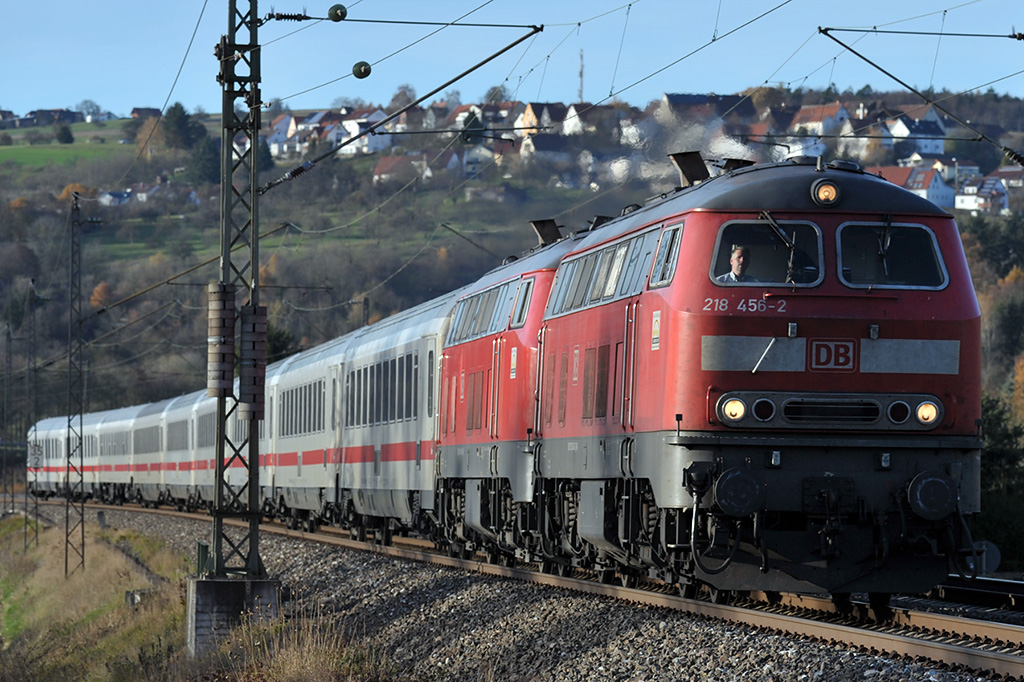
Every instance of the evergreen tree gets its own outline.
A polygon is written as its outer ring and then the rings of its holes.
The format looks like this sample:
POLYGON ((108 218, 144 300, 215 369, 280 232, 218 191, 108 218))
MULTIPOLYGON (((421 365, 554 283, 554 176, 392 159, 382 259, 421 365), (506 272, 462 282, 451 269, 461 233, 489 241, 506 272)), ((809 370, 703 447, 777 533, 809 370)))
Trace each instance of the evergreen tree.
POLYGON ((217 183, 220 179, 220 158, 219 145, 211 138, 207 136, 197 143, 193 149, 187 173, 189 180, 195 184, 210 183, 217 183))
POLYGON ((194 120, 185 110, 182 104, 178 102, 169 107, 164 115, 161 123, 163 139, 166 146, 171 149, 193 149, 197 142, 207 137, 206 130, 202 124, 194 120))
POLYGON ((71 144, 75 141, 69 125, 64 124, 56 127, 55 132, 55 138, 58 143, 63 144, 71 144))

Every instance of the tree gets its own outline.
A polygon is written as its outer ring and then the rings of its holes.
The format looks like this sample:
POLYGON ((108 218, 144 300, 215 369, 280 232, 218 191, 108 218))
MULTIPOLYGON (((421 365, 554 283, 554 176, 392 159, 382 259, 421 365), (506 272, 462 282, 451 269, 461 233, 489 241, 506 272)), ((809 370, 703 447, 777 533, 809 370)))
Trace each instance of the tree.
POLYGON ((361 98, 348 96, 339 96, 332 103, 332 108, 337 109, 347 108, 348 109, 364 109, 370 106, 366 101, 361 98))
POLYGON ((504 84, 489 87, 483 99, 483 103, 495 103, 508 101, 509 97, 508 92, 504 84))
POLYGON ((409 84, 401 84, 391 99, 387 109, 388 113, 392 113, 406 106, 416 100, 416 93, 413 87, 409 84))
POLYGON ((165 146, 171 149, 192 149, 198 141, 207 136, 205 127, 193 119, 186 111, 181 103, 177 102, 169 107, 165 113, 161 124, 163 139, 165 146))
POLYGON ((220 156, 218 144, 211 138, 207 136, 197 143, 193 149, 187 172, 187 176, 191 182, 198 184, 207 183, 217 183, 220 179, 220 156))
POLYGON ((461 94, 459 90, 455 89, 451 89, 444 92, 444 100, 449 109, 450 110, 454 109, 461 105, 461 94))
POLYGON ((265 138, 261 138, 258 149, 258 158, 257 162, 258 168, 261 172, 266 171, 273 170, 275 166, 275 161, 268 144, 265 138))
POLYGON ((54 135, 57 142, 61 144, 71 144, 75 141, 70 126, 66 124, 61 124, 63 125, 56 126, 54 135))
POLYGON ((98 114, 102 113, 102 109, 97 103, 90 99, 85 99, 76 106, 76 110, 80 112, 86 117, 98 115, 98 114))

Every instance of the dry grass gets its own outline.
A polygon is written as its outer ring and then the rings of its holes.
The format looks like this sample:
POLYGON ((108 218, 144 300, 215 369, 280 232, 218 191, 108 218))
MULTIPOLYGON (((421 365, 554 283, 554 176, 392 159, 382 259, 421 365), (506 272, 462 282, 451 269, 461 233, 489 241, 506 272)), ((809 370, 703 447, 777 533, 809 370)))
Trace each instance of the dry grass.
POLYGON ((288 622, 247 621, 237 628, 223 648, 222 657, 225 682, 394 682, 410 679, 391 665, 382 649, 353 641, 336 619, 324 613, 318 605, 288 622))
MULTIPOLYGON (((81 680, 171 680, 173 657, 167 653, 181 650, 185 638, 180 591, 176 581, 153 587, 138 566, 109 544, 98 540, 96 529, 87 528, 85 550, 86 566, 65 579, 65 536, 62 529, 41 530, 39 546, 25 553, 19 532, 0 532, 0 627, 6 647, 0 652, 0 679, 16 679, 34 682, 81 680), (140 608, 125 607, 125 591, 151 589, 140 608)), ((68 564, 75 567, 78 558, 72 549, 68 564)), ((161 561, 173 563, 176 559, 164 556, 161 561)))
POLYGON ((133 531, 86 529, 86 568, 64 577, 65 539, 63 528, 42 530, 38 547, 24 552, 24 521, 21 517, 0 522, 0 681, 43 682, 70 682, 80 680, 171 682, 393 682, 411 679, 389 663, 382 648, 353 641, 333 617, 315 606, 290 620, 245 621, 228 636, 219 652, 202 661, 187 661, 184 654, 185 626, 184 559, 167 552, 159 542, 133 531), (154 586, 138 565, 116 548, 126 548, 150 569, 167 580, 154 586), (125 591, 147 590, 140 607, 125 606, 125 591))

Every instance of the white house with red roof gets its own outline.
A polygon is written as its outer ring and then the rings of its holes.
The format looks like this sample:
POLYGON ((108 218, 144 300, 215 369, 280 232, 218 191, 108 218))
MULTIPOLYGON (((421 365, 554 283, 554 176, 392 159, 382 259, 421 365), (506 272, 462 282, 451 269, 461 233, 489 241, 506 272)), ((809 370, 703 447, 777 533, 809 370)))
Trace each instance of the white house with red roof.
POLYGON ((787 142, 790 146, 790 156, 800 155, 821 156, 827 152, 823 136, 839 135, 843 125, 852 118, 842 102, 836 102, 802 106, 794 115, 788 130, 791 136, 787 142))
POLYGON ((956 195, 955 190, 944 182, 939 172, 930 168, 910 166, 875 166, 866 168, 866 172, 872 173, 880 176, 943 208, 953 208, 956 202, 956 195))

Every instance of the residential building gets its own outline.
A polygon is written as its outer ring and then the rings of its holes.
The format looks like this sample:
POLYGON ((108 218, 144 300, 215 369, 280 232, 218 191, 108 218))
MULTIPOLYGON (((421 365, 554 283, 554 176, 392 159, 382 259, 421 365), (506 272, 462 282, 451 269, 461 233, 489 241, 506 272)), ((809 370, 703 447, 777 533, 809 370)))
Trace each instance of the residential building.
POLYGON ((955 190, 944 182, 939 172, 930 168, 911 166, 874 166, 868 167, 864 171, 878 175, 889 181, 906 189, 917 195, 930 201, 943 208, 953 208, 955 203, 955 190))
POLYGON ((1000 178, 979 176, 967 180, 961 186, 956 195, 955 202, 956 209, 970 212, 973 215, 985 214, 1004 215, 1009 214, 1009 204, 1006 189, 1000 178))

